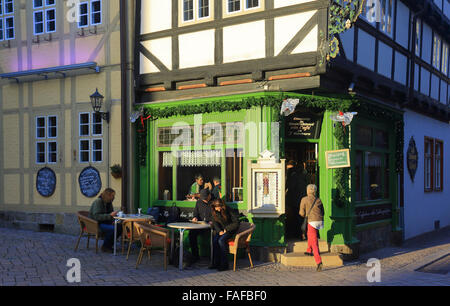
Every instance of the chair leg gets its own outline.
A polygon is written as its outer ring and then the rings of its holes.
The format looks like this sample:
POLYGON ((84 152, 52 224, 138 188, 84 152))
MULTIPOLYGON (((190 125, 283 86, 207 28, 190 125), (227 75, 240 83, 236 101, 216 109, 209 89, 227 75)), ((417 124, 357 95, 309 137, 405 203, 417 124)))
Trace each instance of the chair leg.
POLYGON ((140 265, 140 260, 143 254, 143 250, 141 247, 141 249, 138 256, 136 264, 136 268, 137 270, 139 263, 140 265))
POLYGON ((76 252, 79 246, 80 240, 83 234, 83 232, 81 232, 79 237, 78 238, 75 248, 74 252, 75 250, 76 252))
POLYGON ((167 272, 167 249, 165 246, 164 251, 164 268, 167 272))
POLYGON ((98 236, 96 236, 96 253, 98 253, 98 236))
POLYGON ((126 257, 127 261, 129 259, 129 255, 131 250, 132 241, 130 238, 128 247, 127 258, 126 257))
POLYGON ((237 255, 235 252, 234 257, 234 262, 233 271, 236 271, 236 263, 237 255))
POLYGON ((149 249, 147 249, 148 259, 149 262, 151 259, 151 250, 149 249))
POLYGON ((251 250, 247 249, 248 256, 250 261, 251 268, 255 267, 253 265, 253 264, 251 256, 250 251, 251 250))
POLYGON ((87 249, 89 249, 89 244, 90 236, 88 233, 87 240, 87 249))

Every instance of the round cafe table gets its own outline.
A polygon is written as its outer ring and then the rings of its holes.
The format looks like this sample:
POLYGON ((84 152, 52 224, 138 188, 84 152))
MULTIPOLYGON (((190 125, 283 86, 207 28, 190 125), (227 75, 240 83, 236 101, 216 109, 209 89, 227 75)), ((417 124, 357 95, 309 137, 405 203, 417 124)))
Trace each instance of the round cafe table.
MULTIPOLYGON (((115 216, 114 219, 114 255, 116 255, 117 232, 117 225, 120 221, 127 222, 143 222, 150 221, 148 220, 154 221, 154 217, 150 215, 136 214, 124 214, 121 216, 115 216)), ((133 231, 132 233, 131 231, 131 241, 132 239, 133 231)))
MULTIPOLYGON (((212 230, 211 226, 207 223, 199 222, 200 223, 188 222, 178 222, 176 223, 171 223, 167 224, 167 227, 174 229, 178 229, 180 233, 180 244, 179 265, 179 269, 182 270, 183 268, 183 243, 184 231, 187 230, 191 230, 210 229, 212 230)), ((173 232, 172 230, 171 249, 173 252, 174 241, 173 236, 173 232)), ((211 241, 211 260, 213 255, 212 250, 213 246, 211 241)))

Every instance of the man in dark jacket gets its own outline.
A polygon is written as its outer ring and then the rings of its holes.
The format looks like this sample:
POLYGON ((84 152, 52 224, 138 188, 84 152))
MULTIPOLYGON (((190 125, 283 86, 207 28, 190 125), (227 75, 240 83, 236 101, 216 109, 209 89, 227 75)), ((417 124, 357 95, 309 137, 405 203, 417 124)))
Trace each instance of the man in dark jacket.
MULTIPOLYGON (((93 219, 97 221, 101 230, 105 235, 103 247, 100 249, 104 252, 113 252, 114 234, 114 217, 119 213, 114 211, 112 203, 115 197, 115 192, 112 188, 107 188, 93 203, 90 209, 89 214, 89 218, 93 219)), ((118 225, 117 230, 117 235, 119 238, 122 232, 122 227, 118 225)))
POLYGON ((306 187, 307 183, 305 174, 303 172, 303 165, 301 162, 298 167, 295 161, 290 160, 287 165, 286 186, 286 236, 288 238, 301 238, 301 229, 300 229, 302 221, 298 213, 301 199, 306 195, 306 187))
MULTIPOLYGON (((200 199, 196 203, 194 210, 194 218, 191 220, 194 222, 202 221, 210 223, 212 219, 211 214, 211 205, 210 201, 211 199, 211 195, 209 189, 202 189, 200 192, 200 199)), ((189 239, 192 252, 192 258, 190 263, 193 264, 199 260, 198 236, 203 235, 207 233, 209 234, 210 230, 206 229, 207 230, 189 230, 189 239)))

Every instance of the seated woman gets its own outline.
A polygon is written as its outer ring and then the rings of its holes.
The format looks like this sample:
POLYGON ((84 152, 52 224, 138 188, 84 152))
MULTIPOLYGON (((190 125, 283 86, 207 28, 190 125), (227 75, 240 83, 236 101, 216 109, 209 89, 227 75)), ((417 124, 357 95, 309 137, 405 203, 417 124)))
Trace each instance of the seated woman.
POLYGON ((200 192, 201 190, 206 188, 210 190, 211 192, 212 187, 210 183, 205 183, 204 180, 203 175, 199 174, 195 176, 195 181, 191 186, 189 192, 189 193, 186 197, 187 199, 194 200, 198 200, 200 196, 200 192))
POLYGON ((208 268, 213 269, 217 269, 220 271, 228 270, 228 262, 227 258, 229 251, 228 241, 235 235, 239 228, 239 222, 238 215, 228 208, 222 199, 215 199, 212 204, 212 217, 213 227, 215 234, 213 240, 213 264, 208 268))

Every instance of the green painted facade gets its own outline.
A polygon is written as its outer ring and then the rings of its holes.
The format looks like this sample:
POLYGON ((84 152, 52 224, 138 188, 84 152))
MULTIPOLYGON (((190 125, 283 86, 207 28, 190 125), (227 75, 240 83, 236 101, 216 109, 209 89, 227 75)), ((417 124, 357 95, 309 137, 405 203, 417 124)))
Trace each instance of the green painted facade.
MULTIPOLYGON (((172 206, 174 202, 179 207, 194 207, 195 202, 181 201, 162 201, 158 199, 158 174, 159 152, 170 151, 171 149, 157 146, 157 129, 161 127, 168 127, 177 122, 184 122, 190 125, 212 122, 235 122, 240 121, 246 124, 256 124, 257 135, 256 139, 251 139, 246 129, 244 144, 209 147, 194 146, 182 149, 193 150, 208 149, 223 150, 230 148, 238 148, 250 152, 256 145, 256 155, 252 156, 244 155, 243 168, 244 186, 244 201, 237 203, 227 203, 232 207, 237 208, 245 214, 250 222, 256 223, 256 227, 251 244, 255 246, 285 246, 284 233, 285 219, 284 214, 276 219, 256 218, 246 213, 247 207, 247 171, 246 167, 248 159, 257 159, 259 153, 267 149, 273 151, 276 145, 280 146, 280 158, 284 158, 284 148, 287 142, 310 142, 318 144, 319 184, 319 195, 324 205, 325 214, 324 223, 324 229, 320 230, 320 236, 333 245, 341 245, 350 246, 355 245, 359 242, 356 236, 357 232, 387 224, 391 224, 393 230, 398 230, 398 179, 395 170, 395 144, 397 140, 392 121, 372 120, 361 115, 356 116, 347 134, 346 134, 351 152, 351 166, 348 181, 350 187, 348 203, 342 207, 335 202, 336 182, 334 169, 326 169, 325 152, 340 149, 335 136, 335 130, 342 128, 342 124, 331 121, 330 117, 335 111, 325 110, 320 138, 307 140, 285 139, 284 134, 284 125, 283 118, 279 118, 280 110, 268 106, 254 107, 247 109, 242 109, 235 111, 170 117, 149 121, 146 137, 147 145, 146 166, 137 165, 137 183, 138 206, 145 211, 148 207, 157 206, 172 206), (389 164, 389 186, 390 194, 388 199, 376 201, 352 201, 355 197, 355 176, 351 174, 355 171, 354 163, 356 150, 369 149, 373 148, 362 148, 355 145, 355 135, 352 131, 360 125, 376 127, 388 132, 390 147, 381 151, 390 155, 389 164), (392 219, 379 221, 357 226, 355 222, 355 207, 382 205, 387 203, 392 203, 392 219), (274 134, 278 139, 272 139, 271 123, 280 121, 279 134, 274 134), (269 124, 260 126, 264 122, 269 124)), ((220 100, 234 102, 247 98, 281 97, 279 92, 273 93, 264 92, 253 94, 172 102, 167 102, 163 104, 146 104, 146 108, 154 108, 196 105, 205 105, 220 100)), ((222 158, 222 190, 226 190, 225 167, 225 162, 222 158)), ((172 193, 175 197, 176 185, 176 167, 173 167, 173 189, 172 193)), ((289 97, 295 98, 296 94, 288 92, 289 97)))

